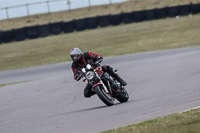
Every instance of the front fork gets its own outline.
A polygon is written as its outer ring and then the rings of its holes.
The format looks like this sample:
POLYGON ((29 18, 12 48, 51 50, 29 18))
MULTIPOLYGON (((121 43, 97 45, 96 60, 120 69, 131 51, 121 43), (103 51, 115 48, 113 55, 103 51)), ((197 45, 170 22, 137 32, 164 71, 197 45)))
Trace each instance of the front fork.
MULTIPOLYGON (((99 82, 95 84, 94 84, 93 88, 96 86, 101 84, 102 85, 104 89, 106 94, 111 94, 109 95, 113 96, 112 89, 111 84, 110 86, 110 82, 113 83, 114 83, 114 82, 113 78, 112 80, 109 74, 108 73, 106 77, 102 77, 102 79, 100 77, 96 72, 95 70, 95 73, 97 77, 99 80, 99 82), (108 80, 104 80, 106 81, 108 86, 106 86, 102 80, 104 78, 108 80), (113 81, 110 81, 111 80, 113 81)), ((105 72, 104 74, 106 74, 105 72)))
POLYGON ((101 85, 103 88, 102 92, 108 97, 112 99, 114 102, 115 98, 113 96, 112 91, 110 87, 106 87, 106 86, 101 79, 99 79, 101 80, 93 85, 93 89, 95 92, 94 88, 99 85, 101 85), (109 90, 108 91, 108 89, 109 89, 109 90))
POLYGON ((105 85, 101 79, 100 82, 102 84, 104 88, 106 93, 109 93, 108 89, 105 85))

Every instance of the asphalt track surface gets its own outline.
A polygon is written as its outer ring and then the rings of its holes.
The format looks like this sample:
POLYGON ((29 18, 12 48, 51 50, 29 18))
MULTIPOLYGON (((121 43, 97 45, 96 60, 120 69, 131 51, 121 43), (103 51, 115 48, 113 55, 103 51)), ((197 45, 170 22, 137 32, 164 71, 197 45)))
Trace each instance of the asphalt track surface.
POLYGON ((129 102, 121 104, 116 101, 114 106, 108 107, 102 103, 96 95, 90 98, 84 98, 83 93, 83 89, 86 83, 74 81, 72 75, 70 68, 70 63, 62 63, 54 65, 50 65, 39 67, 35 67, 24 69, 5 71, 0 72, 0 84, 25 81, 29 81, 26 82, 0 87, 0 133, 85 133, 93 133, 128 125, 150 119, 163 116, 174 113, 178 113, 183 111, 200 105, 200 47, 193 47, 173 50, 169 50, 136 54, 121 56, 105 58, 103 62, 108 64, 117 69, 119 74, 129 83, 126 87, 130 97, 129 102))

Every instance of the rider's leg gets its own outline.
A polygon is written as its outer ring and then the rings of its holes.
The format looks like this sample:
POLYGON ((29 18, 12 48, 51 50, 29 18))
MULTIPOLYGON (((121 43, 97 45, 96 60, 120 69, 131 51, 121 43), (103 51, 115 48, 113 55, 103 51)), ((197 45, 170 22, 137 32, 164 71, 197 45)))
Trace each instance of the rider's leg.
POLYGON ((126 86, 127 85, 126 81, 123 80, 118 74, 113 71, 113 68, 108 65, 102 67, 104 71, 108 72, 111 76, 115 78, 118 82, 120 82, 122 86, 126 86))
POLYGON ((92 86, 89 84, 87 84, 84 90, 84 95, 87 99, 88 98, 95 94, 96 93, 92 90, 92 86))

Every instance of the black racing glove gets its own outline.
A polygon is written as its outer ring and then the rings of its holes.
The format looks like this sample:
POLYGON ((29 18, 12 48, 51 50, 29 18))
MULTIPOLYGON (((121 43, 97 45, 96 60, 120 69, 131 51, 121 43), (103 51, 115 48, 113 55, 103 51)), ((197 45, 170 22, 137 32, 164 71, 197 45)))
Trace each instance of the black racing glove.
POLYGON ((99 56, 98 55, 96 63, 97 62, 99 65, 103 60, 103 58, 99 56))
POLYGON ((80 74, 76 74, 75 79, 76 80, 78 81, 82 78, 83 74, 82 73, 80 74))

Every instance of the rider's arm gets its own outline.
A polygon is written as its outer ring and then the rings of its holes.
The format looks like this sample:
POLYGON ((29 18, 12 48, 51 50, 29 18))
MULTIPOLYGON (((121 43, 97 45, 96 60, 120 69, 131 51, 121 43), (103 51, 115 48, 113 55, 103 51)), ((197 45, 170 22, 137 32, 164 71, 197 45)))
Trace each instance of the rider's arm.
POLYGON ((80 72, 81 71, 76 68, 72 66, 73 67, 71 67, 74 75, 74 79, 78 81, 81 79, 82 75, 82 73, 80 72))
POLYGON ((86 58, 87 56, 88 58, 93 60, 94 62, 99 60, 103 60, 103 56, 100 55, 92 52, 87 52, 86 54, 86 58))

